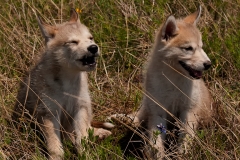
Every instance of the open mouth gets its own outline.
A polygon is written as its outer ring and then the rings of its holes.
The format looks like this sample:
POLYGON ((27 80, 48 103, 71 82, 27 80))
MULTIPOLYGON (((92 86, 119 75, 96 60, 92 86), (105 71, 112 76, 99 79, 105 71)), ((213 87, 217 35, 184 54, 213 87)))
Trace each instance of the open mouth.
POLYGON ((82 58, 78 60, 80 61, 84 64, 83 65, 95 66, 96 65, 95 56, 85 56, 82 58))
POLYGON ((202 71, 195 70, 190 67, 185 63, 181 61, 179 61, 180 65, 186 70, 188 71, 190 76, 196 79, 200 79, 202 76, 202 71))

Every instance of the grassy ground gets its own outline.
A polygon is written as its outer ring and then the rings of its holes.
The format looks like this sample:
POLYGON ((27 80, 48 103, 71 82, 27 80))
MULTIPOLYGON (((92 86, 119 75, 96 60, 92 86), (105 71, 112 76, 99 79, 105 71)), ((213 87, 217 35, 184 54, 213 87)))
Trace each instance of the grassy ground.
MULTIPOLYGON (((203 9, 202 15, 199 27, 203 35, 204 49, 214 64, 209 71, 205 72, 204 79, 216 102, 215 114, 212 124, 199 131, 199 137, 193 140, 192 147, 188 149, 188 153, 180 155, 183 159, 239 159, 240 155, 240 58, 240 1, 221 1, 217 0, 209 1, 204 0, 197 3, 191 0, 184 1, 174 0, 151 1, 131 0, 74 0, 70 2, 63 0, 31 0, 0 0, 0 7, 0 120, 0 159, 40 159, 45 158, 37 144, 38 140, 34 132, 26 126, 23 133, 12 126, 10 117, 19 83, 25 72, 34 64, 44 45, 35 17, 34 10, 48 22, 53 24, 68 20, 70 8, 77 8, 81 9, 80 20, 89 27, 101 49, 102 54, 98 61, 97 70, 89 74, 91 95, 92 96, 95 119, 104 120, 107 116, 117 113, 130 113, 140 105, 142 94, 141 88, 143 67, 153 43, 154 34, 166 17, 171 14, 180 17, 195 11, 200 3, 203 9)), ((82 155, 76 155, 71 143, 65 142, 66 159, 123 159, 123 154, 117 142, 123 135, 124 127, 119 124, 113 131, 113 136, 108 138, 104 141, 99 141, 92 137, 84 145, 87 151, 82 155)))

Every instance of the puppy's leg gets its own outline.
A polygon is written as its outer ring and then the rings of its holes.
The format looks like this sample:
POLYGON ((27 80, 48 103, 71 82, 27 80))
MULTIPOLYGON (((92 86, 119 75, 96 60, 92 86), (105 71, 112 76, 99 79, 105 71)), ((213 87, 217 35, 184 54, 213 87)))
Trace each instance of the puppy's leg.
POLYGON ((109 131, 105 129, 110 129, 114 127, 115 126, 111 123, 105 122, 92 121, 91 123, 91 127, 95 128, 94 129, 94 136, 97 136, 101 139, 103 139, 111 135, 112 133, 109 131))
POLYGON ((114 114, 110 116, 107 118, 109 120, 117 118, 120 119, 130 119, 128 120, 126 121, 133 121, 134 120, 134 116, 131 114, 126 115, 128 114, 114 114))
POLYGON ((128 124, 132 124, 136 127, 138 127, 142 121, 140 121, 140 119, 138 117, 138 113, 135 113, 135 112, 131 114, 115 114, 108 117, 107 120, 112 120, 114 121, 115 119, 120 120, 128 124))
POLYGON ((43 121, 43 130, 47 143, 47 147, 49 154, 49 159, 58 160, 62 159, 64 155, 64 153, 60 137, 60 125, 56 118, 52 117, 51 119, 44 118, 43 121))
POLYGON ((75 144, 76 142, 77 149, 80 148, 81 148, 81 139, 85 137, 88 137, 88 131, 91 127, 90 124, 91 120, 91 116, 88 110, 86 109, 88 108, 78 108, 78 109, 73 121, 74 130, 76 135, 76 139, 75 144))
POLYGON ((151 151, 151 157, 153 157, 157 159, 163 159, 165 155, 164 150, 164 142, 166 138, 166 133, 163 133, 163 132, 158 135, 157 136, 156 131, 158 131, 157 125, 163 124, 161 125, 165 127, 166 127, 166 121, 163 117, 167 117, 163 115, 161 118, 161 116, 157 115, 151 115, 148 120, 148 124, 150 132, 150 141, 154 142, 153 143, 153 147, 158 150, 157 151, 157 153, 153 152, 155 151, 151 151))
POLYGON ((182 152, 187 151, 187 147, 191 136, 193 138, 195 135, 195 130, 198 126, 197 118, 195 114, 191 111, 185 111, 180 114, 180 119, 183 123, 184 127, 185 130, 180 134, 178 142, 178 147, 179 145, 178 149, 180 153, 184 153, 182 152))
POLYGON ((112 134, 111 131, 105 130, 107 129, 99 128, 94 128, 94 136, 97 136, 101 139, 103 139, 111 135, 112 134))

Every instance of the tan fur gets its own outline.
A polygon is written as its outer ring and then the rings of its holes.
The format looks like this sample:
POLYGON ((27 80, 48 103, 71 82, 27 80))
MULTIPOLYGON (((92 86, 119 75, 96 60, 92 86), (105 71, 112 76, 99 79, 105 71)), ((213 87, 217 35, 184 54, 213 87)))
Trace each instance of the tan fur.
MULTIPOLYGON (((198 126, 200 121, 207 121, 211 119, 211 97, 207 88, 201 78, 201 72, 209 68, 211 64, 209 59, 202 48, 202 40, 201 35, 196 26, 196 24, 200 16, 201 7, 198 12, 190 15, 183 19, 176 20, 173 16, 170 16, 162 26, 156 36, 155 43, 147 65, 144 88, 145 92, 142 105, 135 119, 135 124, 144 121, 147 123, 147 128, 150 132, 150 140, 153 140, 153 132, 157 130, 157 125, 162 124, 168 129, 168 125, 167 121, 174 122, 178 119, 182 124, 182 128, 184 128, 186 132, 193 136, 194 136, 194 131, 198 126), (180 62, 195 70, 190 77, 190 72, 185 69, 180 63, 180 62)), ((160 151, 156 158, 164 158, 164 147, 163 143, 166 139, 166 134, 162 133, 157 137, 155 147, 160 151)), ((181 144, 181 139, 185 139, 185 134, 181 134, 179 143, 179 147, 181 144)))
MULTIPOLYGON (((29 118, 32 122, 35 119, 39 123, 44 134, 50 159, 62 159, 64 154, 63 147, 61 141, 61 134, 65 137, 70 137, 79 149, 81 146, 81 139, 88 136, 88 131, 91 127, 92 114, 91 101, 88 88, 87 75, 86 71, 91 71, 95 69, 96 64, 95 59, 99 54, 99 50, 93 39, 91 34, 86 26, 81 23, 75 10, 72 10, 70 20, 67 22, 53 26, 44 23, 38 18, 40 28, 46 42, 46 48, 39 63, 30 71, 29 76, 25 78, 20 87, 13 115, 13 119, 18 120, 24 117, 29 118)), ((110 135, 110 131, 99 128, 94 130, 94 134, 99 136, 100 138, 110 135)), ((105 128, 109 127, 106 122, 105 128)))

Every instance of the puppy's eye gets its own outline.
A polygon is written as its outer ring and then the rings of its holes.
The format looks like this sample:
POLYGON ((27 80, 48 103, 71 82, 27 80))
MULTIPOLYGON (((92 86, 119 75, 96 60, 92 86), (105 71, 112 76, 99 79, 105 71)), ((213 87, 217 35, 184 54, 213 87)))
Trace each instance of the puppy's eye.
POLYGON ((80 42, 76 40, 71 40, 73 41, 69 41, 65 43, 65 45, 69 45, 72 44, 76 45, 80 42))
POLYGON ((69 42, 73 44, 78 44, 79 42, 80 41, 73 40, 69 42))
POLYGON ((91 35, 89 38, 90 40, 94 40, 94 39, 91 35))
POLYGON ((186 47, 185 50, 188 51, 193 51, 193 47, 189 46, 190 47, 186 47))
POLYGON ((193 47, 189 46, 190 47, 182 47, 183 50, 189 51, 193 51, 194 50, 193 47))

